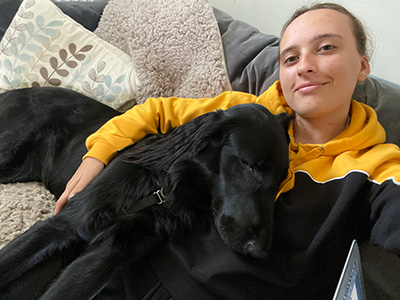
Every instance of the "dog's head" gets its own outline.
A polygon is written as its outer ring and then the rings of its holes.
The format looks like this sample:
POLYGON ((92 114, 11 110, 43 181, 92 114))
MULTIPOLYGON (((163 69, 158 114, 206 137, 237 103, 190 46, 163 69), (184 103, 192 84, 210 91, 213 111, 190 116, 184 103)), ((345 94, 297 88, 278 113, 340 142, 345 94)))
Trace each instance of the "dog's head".
POLYGON ((146 163, 165 171, 169 175, 170 183, 166 187, 167 196, 172 195, 175 200, 165 203, 174 214, 181 217, 187 226, 194 228, 190 221, 206 220, 210 214, 210 198, 215 225, 223 241, 234 251, 258 257, 266 257, 272 242, 274 201, 282 181, 286 178, 288 171, 288 147, 287 128, 291 118, 286 113, 278 116, 273 115, 263 106, 256 104, 244 104, 235 106, 229 109, 210 112, 174 129, 167 135, 151 140, 150 147, 144 147, 143 151, 136 155, 142 165, 146 163))
POLYGON ((209 170, 213 174, 211 182, 212 206, 215 225, 223 241, 234 251, 260 258, 267 255, 272 242, 274 202, 281 183, 287 176, 289 165, 287 127, 291 118, 285 114, 277 116, 272 115, 265 107, 255 104, 237 105, 225 111, 219 111, 220 118, 213 123, 214 128, 205 141, 199 155, 203 161, 207 161, 209 170))

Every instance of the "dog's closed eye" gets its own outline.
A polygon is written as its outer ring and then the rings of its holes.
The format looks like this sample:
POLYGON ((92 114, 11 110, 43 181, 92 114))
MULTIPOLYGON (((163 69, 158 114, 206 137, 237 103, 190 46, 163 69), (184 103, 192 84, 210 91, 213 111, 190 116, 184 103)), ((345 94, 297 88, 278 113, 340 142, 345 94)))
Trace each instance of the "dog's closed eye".
POLYGON ((267 169, 273 164, 269 161, 261 160, 259 160, 255 162, 250 162, 245 159, 242 159, 240 160, 244 167, 245 167, 254 172, 258 170, 262 171, 267 169))
POLYGON ((241 159, 241 163, 247 168, 253 172, 254 172, 254 168, 253 164, 250 163, 245 160, 241 159))

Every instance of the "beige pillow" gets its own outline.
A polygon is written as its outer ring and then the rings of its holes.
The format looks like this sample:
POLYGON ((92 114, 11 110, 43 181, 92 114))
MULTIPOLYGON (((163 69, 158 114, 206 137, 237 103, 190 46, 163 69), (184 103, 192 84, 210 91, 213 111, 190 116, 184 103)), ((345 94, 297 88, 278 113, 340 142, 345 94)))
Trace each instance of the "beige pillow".
POLYGON ((103 40, 66 15, 50 0, 24 0, 0 43, 0 92, 12 89, 35 86, 52 86, 68 88, 77 91, 93 98, 104 104, 121 111, 125 110, 135 104, 136 92, 139 84, 132 58, 116 47, 103 40))

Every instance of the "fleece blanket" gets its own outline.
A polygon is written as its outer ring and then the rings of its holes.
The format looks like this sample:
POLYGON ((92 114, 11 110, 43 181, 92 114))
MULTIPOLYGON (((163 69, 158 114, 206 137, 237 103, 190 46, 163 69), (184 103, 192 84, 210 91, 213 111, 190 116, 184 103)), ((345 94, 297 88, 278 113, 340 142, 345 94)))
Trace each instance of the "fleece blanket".
POLYGON ((211 6, 204 0, 138 0, 132 1, 110 0, 104 10, 100 21, 95 33, 102 38, 127 53, 133 58, 140 84, 137 93, 137 103, 143 103, 148 97, 169 96, 195 98, 216 96, 226 90, 231 89, 228 75, 225 67, 223 47, 218 25, 211 6))
POLYGON ((55 198, 41 183, 35 182, 29 183, 0 184, 0 248, 4 247, 8 242, 15 238, 20 234, 28 229, 36 222, 47 218, 51 216, 54 210, 55 204, 55 198))
MULTIPOLYGON (((224 91, 231 89, 225 63, 222 43, 217 22, 213 13, 212 7, 204 0, 111 0, 106 6, 98 27, 95 32, 97 35, 131 55, 135 63, 141 85, 138 91, 137 103, 142 103, 147 97, 170 96, 187 97, 194 98, 215 96, 224 91)), ((0 248, 4 247, 7 243, 26 230, 37 221, 51 216, 55 205, 55 198, 41 183, 0 184, 0 248)))

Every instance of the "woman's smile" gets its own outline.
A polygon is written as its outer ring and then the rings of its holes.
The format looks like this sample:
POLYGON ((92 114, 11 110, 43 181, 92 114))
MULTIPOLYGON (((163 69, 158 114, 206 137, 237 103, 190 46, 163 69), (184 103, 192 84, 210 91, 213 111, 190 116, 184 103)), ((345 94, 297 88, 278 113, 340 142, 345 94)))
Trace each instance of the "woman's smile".
POLYGON ((295 88, 295 92, 297 92, 301 94, 306 94, 311 93, 317 90, 318 90, 324 86, 325 86, 326 83, 311 82, 307 82, 299 85, 295 88))

